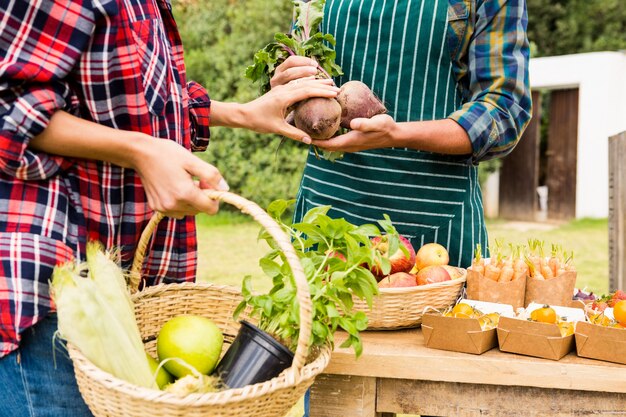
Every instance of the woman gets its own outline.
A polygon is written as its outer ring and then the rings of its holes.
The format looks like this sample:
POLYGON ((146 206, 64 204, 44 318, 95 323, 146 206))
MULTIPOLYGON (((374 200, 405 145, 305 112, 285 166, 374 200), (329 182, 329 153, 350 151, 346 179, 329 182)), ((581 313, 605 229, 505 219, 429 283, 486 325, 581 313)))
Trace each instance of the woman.
POLYGON ((171 217, 158 225, 142 274, 147 284, 194 280, 196 267, 196 239, 193 215, 199 212, 215 213, 219 205, 202 194, 202 189, 228 189, 218 169, 191 154, 208 146, 209 124, 253 129, 260 132, 274 132, 308 143, 307 135, 284 122, 285 110, 294 102, 312 96, 335 97, 337 89, 326 82, 307 82, 283 87, 247 104, 211 102, 206 91, 200 85, 185 80, 182 46, 168 2, 141 0, 59 1, 37 2, 17 0, 0 4, 1 27, 0 98, 0 372, 0 416, 90 416, 76 388, 71 363, 64 354, 56 354, 56 369, 51 344, 56 325, 48 285, 55 264, 83 256, 88 238, 120 249, 124 268, 129 266, 140 234, 156 209, 171 217))
MULTIPOLYGON (((329 150, 346 152, 343 158, 333 163, 309 154, 297 200, 296 221, 312 206, 333 205, 330 213, 356 223, 372 222, 388 214, 400 233, 408 237, 416 249, 429 242, 438 242, 448 249, 451 265, 469 267, 476 244, 488 246, 477 168, 479 162, 506 155, 513 149, 530 119, 531 105, 528 76, 529 47, 526 35, 527 17, 525 0, 362 0, 327 0, 322 31, 335 35, 337 59, 345 74, 336 80, 338 85, 350 80, 360 80, 369 86, 388 108, 388 115, 352 120, 350 132, 326 141, 313 141, 314 145, 329 150)), ((316 74, 307 58, 291 57, 278 67, 272 81, 273 87, 316 74)))

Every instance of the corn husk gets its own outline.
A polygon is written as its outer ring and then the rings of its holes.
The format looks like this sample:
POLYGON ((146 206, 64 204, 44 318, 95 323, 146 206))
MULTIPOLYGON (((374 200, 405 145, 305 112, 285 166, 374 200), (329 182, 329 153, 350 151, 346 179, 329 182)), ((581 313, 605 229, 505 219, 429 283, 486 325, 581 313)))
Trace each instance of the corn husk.
POLYGON ((51 290, 57 311, 59 331, 60 336, 76 347, 95 365, 114 376, 139 386, 155 388, 154 378, 149 365, 136 321, 132 302, 122 271, 115 262, 110 252, 104 252, 100 244, 90 242, 87 247, 87 263, 68 263, 55 267, 51 285, 51 290))

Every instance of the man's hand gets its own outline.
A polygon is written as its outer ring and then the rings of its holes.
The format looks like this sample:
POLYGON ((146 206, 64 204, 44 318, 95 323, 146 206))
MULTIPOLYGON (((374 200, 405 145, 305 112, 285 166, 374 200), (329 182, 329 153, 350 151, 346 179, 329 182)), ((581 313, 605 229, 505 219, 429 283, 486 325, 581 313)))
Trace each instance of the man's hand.
POLYGON ((352 130, 348 133, 325 140, 313 140, 312 144, 329 151, 356 152, 366 150, 398 146, 394 144, 397 125, 391 116, 384 114, 380 114, 369 119, 361 118, 353 119, 350 126, 352 130))

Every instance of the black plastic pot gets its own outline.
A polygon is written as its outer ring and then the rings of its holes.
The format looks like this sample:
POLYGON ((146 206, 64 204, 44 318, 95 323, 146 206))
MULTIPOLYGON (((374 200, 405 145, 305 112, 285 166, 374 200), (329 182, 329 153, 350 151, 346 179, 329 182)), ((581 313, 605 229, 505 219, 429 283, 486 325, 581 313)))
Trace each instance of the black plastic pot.
POLYGON ((220 377, 225 385, 230 388, 238 388, 269 380, 277 376, 284 370, 290 366, 293 360, 294 354, 268 334, 250 323, 242 320, 238 335, 218 364, 214 373, 220 377))

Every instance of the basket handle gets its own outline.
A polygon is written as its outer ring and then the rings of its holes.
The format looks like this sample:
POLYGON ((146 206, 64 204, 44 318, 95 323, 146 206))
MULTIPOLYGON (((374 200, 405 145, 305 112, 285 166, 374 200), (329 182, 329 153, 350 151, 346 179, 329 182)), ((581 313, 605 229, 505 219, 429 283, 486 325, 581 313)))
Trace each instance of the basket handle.
MULTIPOLYGON (((306 363, 311 332, 312 316, 312 306, 307 279, 299 259, 292 245, 289 237, 273 218, 255 203, 233 193, 213 190, 205 190, 204 193, 211 199, 228 203, 238 208, 241 212, 249 215, 257 222, 273 237, 279 248, 283 251, 294 276, 296 285, 296 295, 299 301, 300 327, 297 346, 292 365, 298 374, 306 363)), ((141 278, 141 271, 148 245, 156 227, 164 216, 161 212, 155 212, 143 231, 138 243, 130 275, 130 283, 131 291, 137 291, 141 278)))

